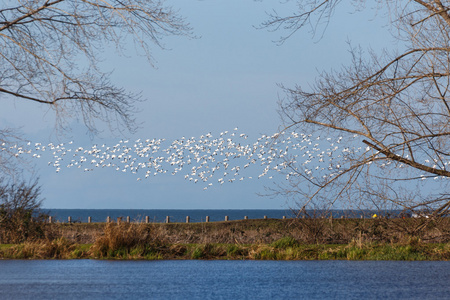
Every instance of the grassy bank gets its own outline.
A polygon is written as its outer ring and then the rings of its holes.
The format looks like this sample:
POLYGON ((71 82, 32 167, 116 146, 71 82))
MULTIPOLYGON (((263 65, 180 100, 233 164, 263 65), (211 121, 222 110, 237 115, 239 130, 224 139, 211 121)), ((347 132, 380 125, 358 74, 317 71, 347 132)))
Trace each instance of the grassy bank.
POLYGON ((435 222, 422 223, 425 220, 405 219, 392 219, 388 220, 376 219, 365 220, 359 219, 342 219, 336 220, 316 219, 294 220, 252 220, 208 223, 140 224, 115 223, 77 224, 50 224, 45 227, 45 238, 34 239, 18 244, 0 244, 0 258, 7 259, 75 259, 79 258, 102 259, 234 259, 267 260, 328 260, 332 259, 347 260, 450 260, 449 219, 445 218, 435 222))
POLYGON ((254 244, 250 245, 234 244, 170 244, 157 246, 153 245, 137 245, 129 247, 105 248, 101 249, 97 244, 75 244, 63 239, 53 241, 31 242, 15 245, 1 245, 0 250, 0 258, 5 259, 127 259, 131 260, 186 259, 267 260, 410 260, 450 260, 450 244, 428 244, 413 240, 406 244, 352 243, 344 245, 311 245, 299 244, 288 236, 270 244, 254 244))

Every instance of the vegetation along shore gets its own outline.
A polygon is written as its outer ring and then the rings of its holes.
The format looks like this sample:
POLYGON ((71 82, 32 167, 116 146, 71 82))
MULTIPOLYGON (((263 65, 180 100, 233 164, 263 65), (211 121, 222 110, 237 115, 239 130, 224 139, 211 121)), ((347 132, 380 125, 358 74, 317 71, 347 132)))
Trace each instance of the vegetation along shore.
POLYGON ((42 223, 16 228, 17 232, 6 232, 4 226, 1 230, 0 259, 78 259, 83 258, 98 259, 206 259, 303 260, 450 260, 450 218, 442 218, 432 221, 425 218, 367 219, 318 219, 268 219, 202 223, 108 223, 74 224, 62 223, 52 224, 42 223))

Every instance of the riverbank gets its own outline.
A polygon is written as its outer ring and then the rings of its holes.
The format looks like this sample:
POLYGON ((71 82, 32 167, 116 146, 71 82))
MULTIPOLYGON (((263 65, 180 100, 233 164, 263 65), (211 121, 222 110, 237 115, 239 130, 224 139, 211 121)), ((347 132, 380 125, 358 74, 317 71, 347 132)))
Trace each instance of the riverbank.
POLYGON ((130 260, 194 259, 257 260, 398 260, 411 261, 438 260, 442 261, 450 260, 450 244, 426 244, 413 239, 403 244, 365 243, 354 242, 346 245, 310 245, 300 244, 288 236, 269 244, 254 244, 250 245, 236 244, 181 244, 153 245, 111 248, 102 248, 95 244, 74 244, 62 238, 54 241, 29 242, 17 245, 0 245, 0 259, 107 259, 130 260))
POLYGON ((308 260, 341 259, 354 260, 450 260, 450 218, 444 218, 433 222, 423 219, 306 219, 290 220, 268 219, 202 223, 171 223, 167 224, 155 223, 133 223, 49 224, 45 225, 45 236, 19 244, 0 245, 0 259, 73 259, 80 258, 103 259, 219 259, 308 260))

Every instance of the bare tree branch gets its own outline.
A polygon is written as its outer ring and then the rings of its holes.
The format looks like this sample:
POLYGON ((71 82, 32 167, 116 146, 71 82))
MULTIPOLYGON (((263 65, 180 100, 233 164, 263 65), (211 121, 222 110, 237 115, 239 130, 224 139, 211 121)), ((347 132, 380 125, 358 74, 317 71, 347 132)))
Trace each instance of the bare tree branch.
MULTIPOLYGON (((368 60, 356 49, 351 49, 353 59, 352 64, 344 67, 338 72, 323 72, 308 91, 301 87, 285 88, 286 97, 280 104, 282 116, 288 129, 308 133, 338 135, 350 146, 360 144, 368 146, 363 154, 350 153, 333 162, 339 165, 338 171, 330 164, 330 173, 323 176, 323 168, 310 176, 296 176, 297 180, 291 180, 292 186, 290 192, 297 192, 305 205, 310 204, 313 198, 331 203, 355 196, 367 195, 368 200, 359 202, 365 205, 386 205, 390 203, 403 208, 432 210, 435 216, 443 215, 450 207, 448 194, 450 178, 450 107, 447 92, 450 85, 450 6, 444 1, 422 1, 404 0, 386 1, 378 0, 379 5, 384 3, 390 7, 391 18, 395 20, 393 24, 399 32, 396 37, 405 41, 405 50, 401 54, 384 53, 378 57, 373 52, 368 60), (404 186, 406 181, 410 187, 415 181, 417 196, 405 194, 402 200, 400 191, 407 191, 404 186), (431 188, 420 188, 428 183, 431 188), (311 191, 309 186, 320 187, 311 191)), ((325 14, 325 21, 330 23, 330 17, 338 1, 312 1, 297 1, 300 12, 288 17, 273 16, 266 26, 277 26, 276 29, 287 28, 289 36, 306 25, 309 20, 320 20, 325 14)), ((293 164, 292 169, 298 168, 293 164)))
POLYGON ((190 27, 170 8, 161 1, 135 0, 95 0, 91 1, 81 0, 21 0, 17 1, 7 0, 0 4, 0 93, 19 100, 28 100, 48 105, 53 108, 58 118, 57 124, 63 124, 68 116, 82 119, 88 128, 95 133, 97 120, 117 125, 119 129, 134 130, 135 126, 132 115, 135 110, 134 105, 141 100, 139 94, 127 92, 111 83, 107 72, 101 70, 98 63, 101 59, 104 48, 111 44, 120 52, 124 51, 124 44, 129 37, 133 39, 137 50, 152 62, 151 46, 162 47, 161 40, 165 35, 190 35, 190 27))

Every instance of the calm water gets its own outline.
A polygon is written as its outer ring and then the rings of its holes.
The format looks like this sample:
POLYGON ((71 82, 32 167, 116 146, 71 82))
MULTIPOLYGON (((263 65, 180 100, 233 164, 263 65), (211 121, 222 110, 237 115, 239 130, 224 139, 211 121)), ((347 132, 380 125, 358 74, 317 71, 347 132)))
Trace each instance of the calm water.
MULTIPOLYGON (((60 222, 67 222, 69 216, 71 216, 73 221, 83 222, 87 222, 89 215, 92 219, 92 222, 105 222, 108 215, 113 221, 120 217, 126 218, 128 215, 132 221, 143 221, 145 216, 149 216, 151 222, 165 222, 166 216, 170 217, 171 222, 185 222, 186 216, 190 216, 190 222, 204 222, 208 215, 211 221, 223 221, 226 215, 231 220, 242 220, 246 216, 250 219, 262 219, 265 215, 269 218, 281 219, 284 215, 288 218, 295 217, 290 209, 193 209, 189 210, 183 209, 94 209, 43 209, 60 222)), ((388 211, 384 212, 376 211, 353 211, 333 210, 325 213, 327 217, 331 212, 334 218, 338 218, 342 216, 356 218, 363 216, 369 218, 375 213, 382 215, 398 215, 399 211, 388 211)), ((315 215, 311 211, 310 216, 315 215)))
POLYGON ((0 299, 384 299, 450 299, 450 262, 403 262, 381 261, 109 261, 87 260, 35 260, 29 261, 12 260, 0 262, 0 299))
POLYGON ((203 210, 195 209, 189 210, 167 209, 156 209, 152 210, 148 209, 47 209, 50 215, 54 216, 57 221, 67 222, 68 216, 72 216, 72 220, 83 222, 87 222, 89 216, 91 216, 93 222, 105 222, 107 217, 110 216, 112 220, 116 220, 117 216, 125 218, 129 215, 131 220, 144 220, 147 215, 152 222, 165 222, 166 216, 170 217, 171 222, 185 222, 186 216, 190 216, 190 222, 204 222, 208 215, 211 221, 223 221, 225 216, 229 216, 229 220, 242 220, 246 215, 250 219, 262 219, 265 215, 269 218, 276 218, 280 219, 284 216, 289 217, 293 216, 290 210, 266 210, 250 209, 246 210, 232 209, 226 209, 222 210, 214 209, 207 209, 203 210))

